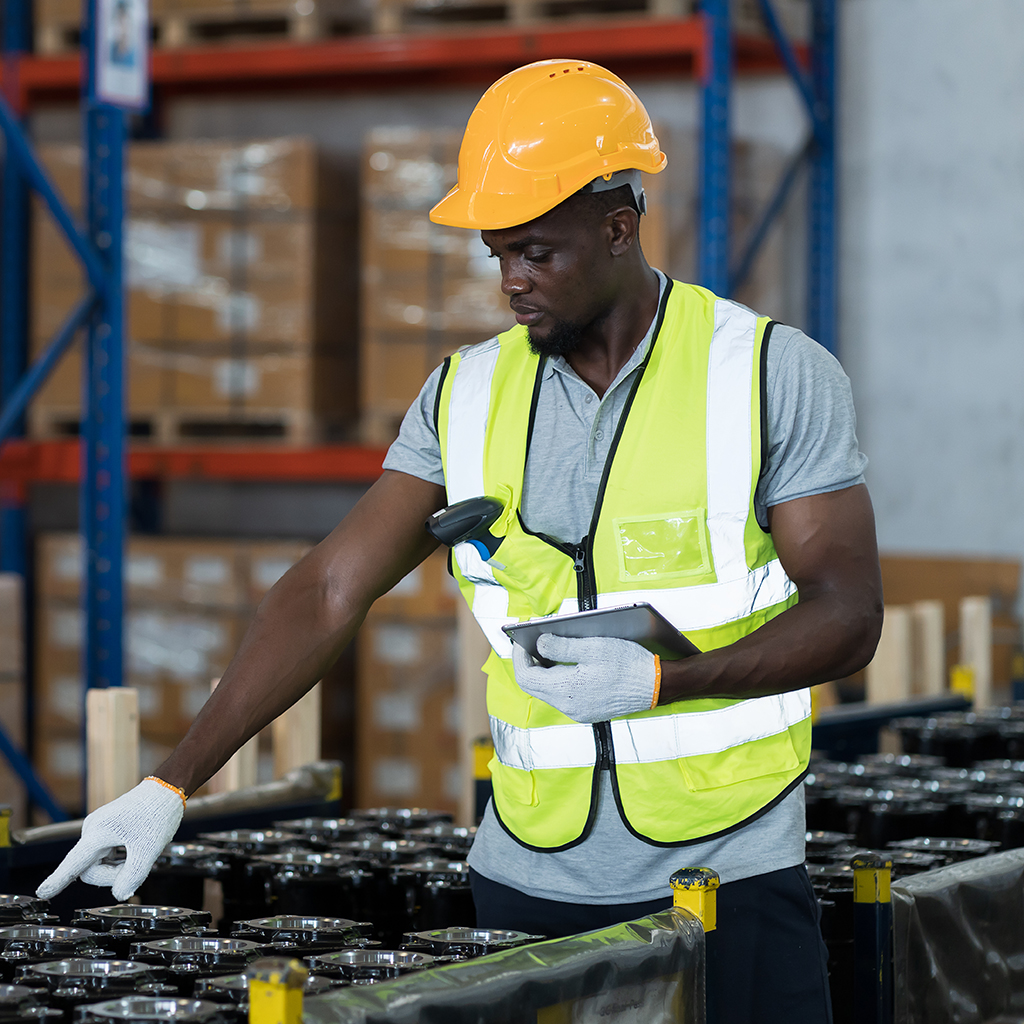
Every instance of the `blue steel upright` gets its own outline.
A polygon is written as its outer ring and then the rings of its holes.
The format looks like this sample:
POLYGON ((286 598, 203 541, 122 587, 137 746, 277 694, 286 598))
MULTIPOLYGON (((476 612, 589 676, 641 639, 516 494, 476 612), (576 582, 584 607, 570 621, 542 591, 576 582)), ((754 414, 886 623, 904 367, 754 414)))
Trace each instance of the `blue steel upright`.
POLYGON ((698 282, 718 295, 726 297, 729 289, 730 233, 730 99, 732 53, 729 0, 703 0, 702 7, 706 39, 702 86, 702 124, 698 235, 698 282))
MULTIPOLYGON (((0 409, 4 406, 24 374, 27 364, 29 329, 28 319, 29 199, 30 192, 27 180, 17 159, 6 159, 3 166, 0 250, 0 409)), ((26 577, 28 566, 27 519, 23 494, 17 489, 0 490, 0 572, 15 572, 26 577)), ((30 49, 30 0, 5 0, 3 16, 4 85, 8 100, 17 114, 17 80, 20 57, 30 49)), ((10 436, 23 436, 24 419, 20 416, 10 436)))
POLYGON ((809 218, 808 333, 834 354, 838 353, 837 304, 836 121, 835 115, 836 101, 837 18, 836 0, 811 0, 812 17, 811 42, 811 83, 816 102, 815 114, 816 126, 809 154, 809 218))
POLYGON ((85 623, 83 667, 87 687, 120 686, 123 682, 123 556, 126 530, 127 490, 125 427, 125 370, 123 264, 124 172, 126 121, 124 110, 95 100, 96 0, 88 0, 84 33, 86 80, 83 96, 84 119, 86 227, 102 263, 106 286, 89 319, 83 365, 82 424, 82 472, 80 492, 80 522, 85 558, 83 602, 85 623))

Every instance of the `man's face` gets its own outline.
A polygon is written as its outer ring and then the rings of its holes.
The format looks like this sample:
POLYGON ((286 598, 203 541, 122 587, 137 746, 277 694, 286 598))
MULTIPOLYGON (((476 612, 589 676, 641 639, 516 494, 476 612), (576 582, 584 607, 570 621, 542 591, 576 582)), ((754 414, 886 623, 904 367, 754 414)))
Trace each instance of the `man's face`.
POLYGON ((509 296, 510 306, 519 324, 527 326, 532 350, 543 355, 568 355, 582 344, 588 331, 605 317, 611 308, 614 292, 611 286, 612 259, 608 245, 608 230, 600 217, 584 215, 569 201, 531 222, 511 228, 481 232, 482 241, 501 262, 503 292, 509 296))

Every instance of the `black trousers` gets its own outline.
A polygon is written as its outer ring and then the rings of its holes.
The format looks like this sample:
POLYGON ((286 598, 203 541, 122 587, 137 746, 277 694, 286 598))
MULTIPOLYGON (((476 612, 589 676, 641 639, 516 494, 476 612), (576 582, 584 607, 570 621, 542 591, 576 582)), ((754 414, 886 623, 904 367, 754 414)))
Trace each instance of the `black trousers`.
MULTIPOLYGON (((820 934, 818 905, 803 865, 724 884, 717 892, 717 928, 707 934, 707 1024, 832 1024, 827 972, 827 952, 820 934)), ((558 938, 645 916, 671 906, 671 896, 647 903, 612 905, 584 905, 535 898, 491 880, 470 869, 470 876, 479 927, 514 929, 558 938)))

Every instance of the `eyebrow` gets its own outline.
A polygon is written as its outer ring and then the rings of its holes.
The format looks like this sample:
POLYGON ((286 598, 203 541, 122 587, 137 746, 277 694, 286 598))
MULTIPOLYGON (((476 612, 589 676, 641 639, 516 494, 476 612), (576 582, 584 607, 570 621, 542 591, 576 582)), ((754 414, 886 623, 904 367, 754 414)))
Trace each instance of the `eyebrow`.
MULTIPOLYGON (((517 241, 509 243, 503 247, 509 251, 518 252, 532 245, 541 244, 541 245, 548 244, 541 238, 534 236, 527 236, 527 237, 517 241)), ((494 248, 488 245, 493 253, 494 248)))

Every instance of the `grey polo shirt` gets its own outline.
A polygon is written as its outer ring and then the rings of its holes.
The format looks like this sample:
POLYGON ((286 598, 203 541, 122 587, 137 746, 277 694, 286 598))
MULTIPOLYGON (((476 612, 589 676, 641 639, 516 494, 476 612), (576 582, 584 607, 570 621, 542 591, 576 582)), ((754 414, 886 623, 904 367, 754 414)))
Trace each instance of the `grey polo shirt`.
MULTIPOLYGON (((618 817, 608 771, 604 771, 599 788, 597 812, 590 835, 580 845, 558 853, 538 853, 521 846, 502 829, 489 804, 468 861, 484 876, 539 898, 605 904, 644 902, 666 896, 670 873, 685 865, 703 865, 717 870, 723 883, 799 864, 804 860, 804 800, 801 786, 755 821, 717 840, 675 848, 656 847, 632 836, 618 817)), ((766 526, 768 506, 861 483, 867 459, 859 450, 850 383, 837 360, 797 329, 776 325, 771 336, 766 363, 769 449, 767 463, 755 493, 755 510, 760 523, 766 526)), ((632 381, 651 344, 653 326, 601 398, 560 357, 546 361, 524 483, 522 514, 529 528, 567 543, 578 543, 587 532, 607 454, 632 381)), ((444 484, 439 443, 432 416, 441 369, 434 370, 403 420, 399 436, 388 452, 383 466, 439 484, 444 484)))

